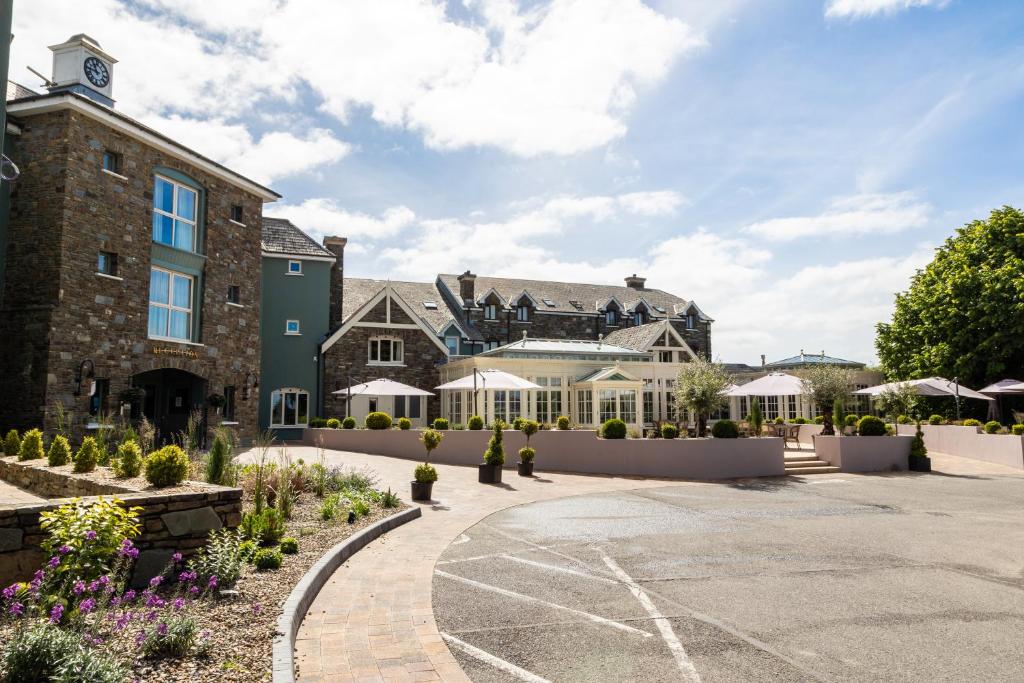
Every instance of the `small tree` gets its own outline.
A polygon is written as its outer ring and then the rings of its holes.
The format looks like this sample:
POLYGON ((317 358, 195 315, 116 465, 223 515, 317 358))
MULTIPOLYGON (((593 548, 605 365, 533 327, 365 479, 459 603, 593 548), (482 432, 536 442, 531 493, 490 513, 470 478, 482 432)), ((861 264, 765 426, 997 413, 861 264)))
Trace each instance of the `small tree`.
POLYGON ((525 463, 534 461, 535 456, 535 449, 531 448, 529 444, 530 437, 538 432, 540 426, 536 421, 528 420, 524 420, 521 425, 520 430, 524 435, 526 440, 526 446, 519 450, 520 460, 525 463))
POLYGON ((875 401, 878 408, 883 414, 891 416, 895 423, 900 415, 915 417, 918 409, 919 397, 910 382, 902 382, 886 388, 879 394, 875 401))
POLYGON ((727 405, 726 390, 730 383, 730 377, 721 364, 699 357, 681 366, 677 378, 676 401, 678 406, 684 407, 697 417, 697 435, 703 438, 706 434, 706 425, 711 413, 727 405))
POLYGON ((419 441, 423 444, 426 451, 426 457, 423 463, 417 466, 414 472, 414 479, 418 482, 433 482, 437 480, 438 476, 436 468, 429 464, 430 453, 439 446, 445 436, 442 432, 428 428, 421 433, 419 441))
POLYGON ((822 365, 810 368, 802 381, 803 391, 806 396, 816 403, 822 413, 822 422, 823 426, 822 435, 831 436, 835 434, 833 426, 833 417, 832 413, 834 404, 837 399, 845 401, 850 392, 850 374, 848 370, 834 365, 822 365))
POLYGON ((20 454, 21 441, 21 437, 16 429, 11 429, 7 434, 4 441, 4 456, 16 456, 20 454))
POLYGON ((844 409, 845 401, 837 397, 833 402, 833 407, 832 411, 833 415, 833 422, 840 427, 839 432, 842 436, 844 432, 843 426, 845 425, 845 413, 844 409))
POLYGON ((46 456, 43 443, 42 432, 38 429, 33 429, 26 432, 23 437, 20 447, 19 456, 20 461, 40 459, 46 456))
POLYGON ((224 435, 218 432, 215 436, 206 464, 206 482, 213 484, 220 484, 229 455, 229 445, 224 435))
POLYGON ((485 465, 496 465, 500 466, 504 464, 503 431, 504 424, 500 419, 496 419, 493 428, 493 433, 483 457, 485 465))
POLYGON ((751 426, 754 437, 759 437, 761 435, 763 423, 763 416, 759 400, 757 397, 753 397, 751 403, 750 410, 747 417, 747 420, 751 426))

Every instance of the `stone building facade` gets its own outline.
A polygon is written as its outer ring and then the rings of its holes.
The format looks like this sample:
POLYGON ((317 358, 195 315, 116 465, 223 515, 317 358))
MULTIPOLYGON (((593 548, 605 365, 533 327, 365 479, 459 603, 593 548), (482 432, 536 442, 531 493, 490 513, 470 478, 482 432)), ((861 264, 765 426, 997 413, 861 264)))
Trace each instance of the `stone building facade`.
POLYGON ((22 171, 10 194, 11 211, 3 226, 7 244, 0 313, 0 370, 9 386, 0 403, 0 424, 23 429, 38 425, 53 430, 61 410, 70 418, 73 435, 79 438, 112 413, 152 419, 164 440, 182 428, 189 413, 198 409, 209 423, 235 423, 244 437, 256 433, 260 353, 259 316, 261 259, 260 230, 263 203, 278 195, 79 93, 57 91, 8 102, 9 117, 21 132, 12 139, 12 158, 22 171), (177 243, 170 245, 157 241, 155 225, 173 221, 177 243), (171 217, 156 215, 170 187, 174 186, 171 217), (213 407, 209 395, 226 397, 224 407, 213 407), (160 324, 167 334, 153 333, 160 324))

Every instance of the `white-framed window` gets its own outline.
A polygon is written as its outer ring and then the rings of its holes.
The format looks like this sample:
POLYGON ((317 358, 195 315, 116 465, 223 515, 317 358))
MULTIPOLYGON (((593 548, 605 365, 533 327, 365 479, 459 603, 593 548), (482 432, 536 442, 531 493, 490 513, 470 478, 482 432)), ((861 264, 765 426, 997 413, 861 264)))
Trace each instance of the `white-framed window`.
POLYGON ((659 362, 668 363, 673 362, 673 351, 659 351, 659 362))
POLYGON ((485 344, 485 350, 490 350, 498 348, 500 346, 500 342, 496 340, 488 340, 485 344))
POLYGON ((577 418, 580 424, 593 424, 593 390, 579 390, 577 394, 578 401, 577 418))
POLYGON ((633 320, 634 325, 639 326, 644 324, 647 322, 646 317, 646 313, 642 311, 638 311, 634 313, 633 320))
POLYGON ((696 328, 696 315, 691 313, 686 314, 686 328, 691 330, 696 328))
POLYGON ((288 260, 287 274, 292 275, 302 275, 302 261, 298 260, 288 260))
POLYGON ((270 417, 271 427, 304 427, 308 425, 309 411, 309 395, 306 390, 295 388, 283 388, 272 391, 270 417))
POLYGON ((149 304, 148 334, 149 338, 157 338, 189 341, 192 337, 192 321, 193 277, 160 268, 152 267, 151 273, 149 304))
POLYGON ((449 355, 453 356, 459 354, 459 336, 445 336, 445 342, 449 355))
POLYGON ((618 321, 618 312, 614 309, 609 309, 605 311, 605 321, 606 325, 612 326, 617 325, 618 321))
POLYGON ((492 303, 488 303, 483 306, 484 312, 484 320, 497 320, 497 305, 492 303))
POLYGON ((517 306, 516 312, 517 316, 517 321, 522 322, 529 322, 529 313, 530 309, 529 305, 521 304, 517 306))
POLYGON ((187 251, 195 251, 198 192, 194 189, 178 183, 159 175, 155 175, 154 187, 152 236, 153 241, 187 251))
POLYGON ((377 337, 369 340, 368 356, 369 364, 374 365, 382 365, 389 364, 394 365, 403 363, 403 343, 401 339, 377 337))
POLYGON ((602 424, 608 420, 617 417, 617 398, 615 389, 601 389, 599 393, 599 423, 602 424))
POLYGON ((286 320, 286 325, 285 334, 290 335, 301 335, 300 320, 286 320))
POLYGON ((654 399, 653 386, 645 385, 643 393, 643 422, 648 424, 654 422, 654 399))

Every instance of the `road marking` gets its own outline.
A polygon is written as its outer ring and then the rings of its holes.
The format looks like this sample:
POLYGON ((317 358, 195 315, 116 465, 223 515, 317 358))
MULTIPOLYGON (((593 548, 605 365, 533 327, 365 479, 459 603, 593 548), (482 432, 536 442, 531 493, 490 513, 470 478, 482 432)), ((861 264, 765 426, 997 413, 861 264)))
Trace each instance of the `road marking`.
POLYGON ((459 536, 457 540, 453 541, 450 545, 454 546, 468 542, 472 539, 463 533, 459 536))
POLYGON ((509 590, 445 572, 436 568, 434 574, 481 589, 497 593, 508 597, 538 604, 554 609, 562 610, 579 616, 593 622, 642 636, 646 638, 651 637, 652 634, 616 621, 587 612, 582 611, 509 590))
POLYGON ((472 657, 490 665, 523 681, 530 683, 549 683, 549 681, 528 671, 465 642, 447 633, 441 632, 441 636, 446 642, 472 657))
POLYGON ((592 574, 568 568, 517 557, 510 555, 502 555, 501 558, 547 570, 554 571, 585 578, 604 583, 614 585, 620 585, 620 582, 592 574))
POLYGON ((700 683, 701 678, 690 660, 682 644, 675 634, 669 621, 661 613, 641 587, 608 555, 601 553, 603 561, 620 580, 625 583, 647 613, 651 616, 663 639, 671 652, 684 679, 693 683, 700 683))
MULTIPOLYGON (((456 558, 443 560, 439 560, 434 564, 439 565, 445 565, 489 559, 501 558, 510 553, 501 552, 497 552, 463 558, 456 558)), ((548 546, 539 546, 527 548, 516 552, 532 552, 538 549, 544 550, 550 552, 550 548, 577 545, 572 543, 559 544, 548 546)), ((567 558, 571 560, 576 558, 567 558)))
POLYGON ((535 549, 543 551, 570 561, 575 564, 580 565, 595 571, 601 571, 594 568, 589 567, 586 562, 578 558, 551 549, 553 548, 567 546, 572 546, 577 544, 562 544, 543 546, 518 537, 503 531, 486 523, 479 523, 478 526, 486 528, 494 532, 511 540, 531 546, 535 549))

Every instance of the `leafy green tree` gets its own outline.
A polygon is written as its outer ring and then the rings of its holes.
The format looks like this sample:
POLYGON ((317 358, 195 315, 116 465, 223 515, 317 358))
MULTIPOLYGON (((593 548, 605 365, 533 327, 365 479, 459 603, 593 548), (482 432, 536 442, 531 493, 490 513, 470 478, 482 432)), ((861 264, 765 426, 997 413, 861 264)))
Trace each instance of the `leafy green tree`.
POLYGON ((703 438, 706 433, 706 425, 711 413, 727 405, 726 390, 730 383, 730 377, 721 364, 700 357, 682 365, 677 376, 676 400, 678 406, 684 407, 697 417, 697 436, 703 438))
POLYGON ((900 416, 912 417, 916 416, 919 398, 912 385, 903 381, 885 389, 875 399, 876 404, 881 412, 892 417, 895 424, 900 416))
POLYGON ((850 393, 850 372, 838 366, 830 365, 820 365, 809 368, 802 382, 804 395, 808 397, 817 405, 821 412, 823 428, 821 435, 834 436, 833 421, 833 407, 837 399, 844 402, 850 393))
POLYGON ((886 374, 899 380, 932 376, 957 377, 966 385, 976 387, 1001 378, 1024 365, 1024 211, 1006 206, 992 212, 987 220, 977 220, 962 227, 938 249, 932 262, 914 276, 908 290, 897 295, 892 321, 877 325, 876 350, 886 374))

